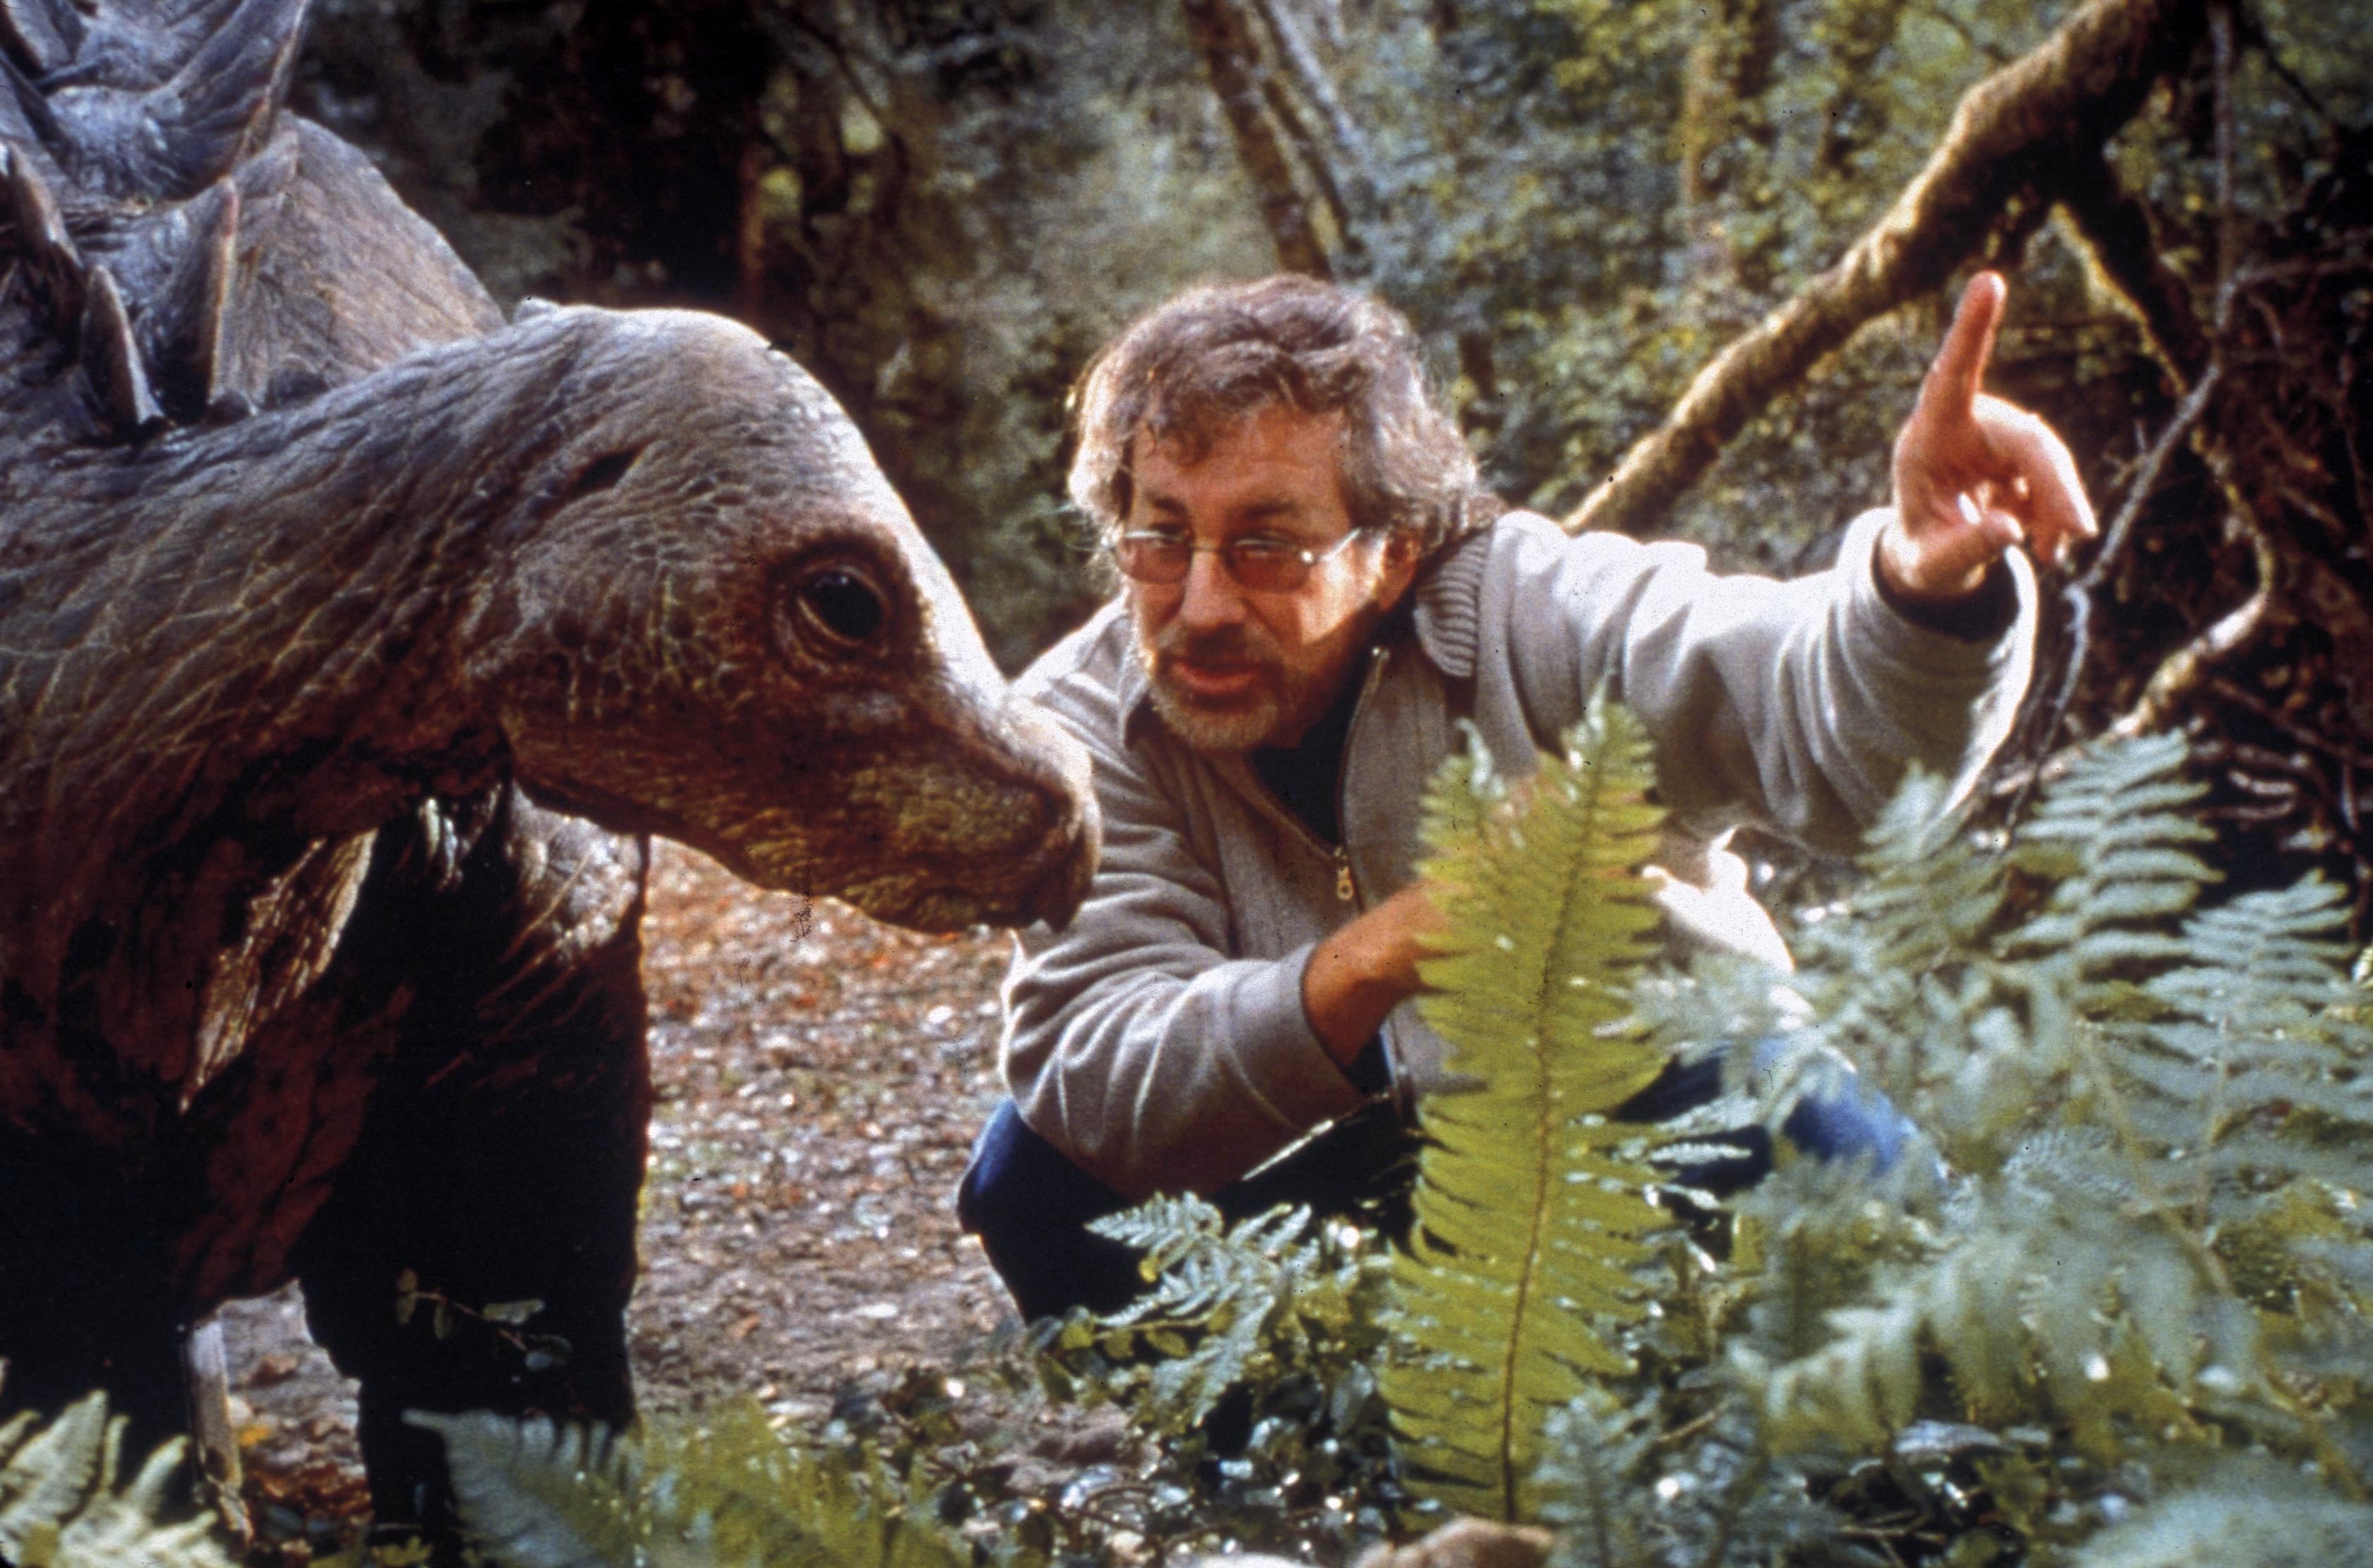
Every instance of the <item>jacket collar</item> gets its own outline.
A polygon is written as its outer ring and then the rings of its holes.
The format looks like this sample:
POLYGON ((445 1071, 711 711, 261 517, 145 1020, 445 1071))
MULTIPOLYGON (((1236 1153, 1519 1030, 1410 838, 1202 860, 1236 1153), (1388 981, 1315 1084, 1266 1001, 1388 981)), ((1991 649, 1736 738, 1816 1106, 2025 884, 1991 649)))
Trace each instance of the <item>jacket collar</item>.
MULTIPOLYGON (((1471 680, 1475 674, 1479 639, 1479 598, 1493 528, 1488 525, 1456 540, 1424 568, 1413 587, 1410 616, 1391 618, 1387 625, 1411 627, 1416 645, 1443 675, 1454 681, 1471 680)), ((1116 683, 1121 743, 1126 745, 1140 732, 1141 724, 1159 724, 1151 706, 1150 680, 1138 655, 1124 600, 1116 600, 1112 607, 1126 643, 1116 683)))

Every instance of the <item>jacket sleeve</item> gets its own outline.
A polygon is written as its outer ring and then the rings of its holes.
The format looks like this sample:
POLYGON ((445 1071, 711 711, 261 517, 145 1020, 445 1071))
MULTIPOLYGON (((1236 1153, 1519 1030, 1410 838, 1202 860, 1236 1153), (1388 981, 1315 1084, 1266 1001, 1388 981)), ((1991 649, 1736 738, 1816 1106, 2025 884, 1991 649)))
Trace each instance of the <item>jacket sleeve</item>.
POLYGON ((1309 944, 1276 959, 1228 958, 1227 914, 1215 874, 1191 852, 1178 804, 1140 756, 1123 745, 1109 686, 1074 673, 1030 694, 1085 743, 1093 759, 1104 834, 1100 863, 1082 909, 1060 934, 1040 926, 1022 933, 1005 987, 1004 1071, 1023 1120, 1097 1179, 1132 1199, 1156 1190, 1211 1190, 1243 1175, 1315 1127, 1355 1108, 1366 1099, 1324 1050, 1303 1011, 1301 987, 1309 944))
POLYGON ((2029 675, 2035 616, 2033 579, 2022 556, 2009 556, 2018 611, 2000 635, 1975 640, 1917 624, 1884 600, 1875 574, 1875 544, 1888 514, 1875 510, 1854 521, 1830 570, 1790 581, 1710 573, 1698 546, 1596 534, 1570 540, 1546 522, 1520 522, 1490 565, 1478 608, 1479 628, 1507 628, 1508 646, 1479 649, 1479 679, 1508 681, 1534 734, 1554 737, 1572 723, 1599 683, 1635 712, 1653 739, 1660 790, 1680 830, 1707 838, 1742 821, 1758 821, 1823 851, 1849 852, 1913 765, 1950 779, 1958 800, 2009 731, 2029 675))

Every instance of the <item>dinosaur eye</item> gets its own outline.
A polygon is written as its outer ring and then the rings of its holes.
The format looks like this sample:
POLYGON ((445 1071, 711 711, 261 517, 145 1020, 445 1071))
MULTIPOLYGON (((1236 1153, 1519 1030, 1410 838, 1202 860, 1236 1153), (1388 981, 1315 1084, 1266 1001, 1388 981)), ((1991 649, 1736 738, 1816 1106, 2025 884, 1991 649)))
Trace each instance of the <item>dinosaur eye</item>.
POLYGON ((889 613, 879 591, 863 576, 845 566, 831 566, 813 572, 798 582, 793 595, 802 620, 820 634, 827 645, 852 650, 871 645, 881 635, 889 613))

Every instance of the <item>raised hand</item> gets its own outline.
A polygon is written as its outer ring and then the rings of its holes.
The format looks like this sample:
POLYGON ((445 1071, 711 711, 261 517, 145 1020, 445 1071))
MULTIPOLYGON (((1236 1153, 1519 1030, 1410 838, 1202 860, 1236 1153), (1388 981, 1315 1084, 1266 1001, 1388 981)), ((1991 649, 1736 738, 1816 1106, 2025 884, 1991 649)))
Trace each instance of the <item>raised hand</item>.
POLYGON ((1975 591, 2004 551, 2023 542, 2041 564, 2055 564, 2073 543, 2093 537, 2098 528, 2067 447, 2040 417, 1980 390, 2007 297, 2002 276, 1984 271, 1971 279, 1912 413, 1897 439, 1891 464, 1896 517, 1880 538, 1878 563, 1888 587, 1903 599, 1924 603, 1946 602, 1975 591))

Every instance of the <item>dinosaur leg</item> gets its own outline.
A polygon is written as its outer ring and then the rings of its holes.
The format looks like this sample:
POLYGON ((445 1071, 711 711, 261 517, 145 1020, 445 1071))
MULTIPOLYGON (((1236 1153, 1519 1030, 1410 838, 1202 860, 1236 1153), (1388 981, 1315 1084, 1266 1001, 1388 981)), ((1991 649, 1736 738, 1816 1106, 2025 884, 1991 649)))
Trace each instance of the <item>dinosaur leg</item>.
POLYGON ((542 810, 508 790, 473 802, 434 804, 402 829, 414 841, 380 862, 390 869, 353 939, 372 945, 371 960, 402 965, 415 989, 395 1057, 374 1094, 358 1148, 295 1258, 315 1337, 361 1386, 361 1440, 380 1527, 418 1530, 450 1546, 455 1523, 439 1439, 403 1422, 404 1411, 487 1410, 622 1423, 633 1416, 623 1316, 637 1268, 634 1234, 650 1103, 638 958, 644 845, 542 810))
POLYGON ((157 1445, 186 1430, 181 1346, 183 1331, 171 1304, 162 1241, 136 1187, 126 1184, 104 1155, 61 1140, 38 1140, 0 1126, 0 1419, 24 1409, 50 1416, 95 1389, 105 1389, 111 1412, 127 1417, 126 1454, 145 1457, 157 1445))

